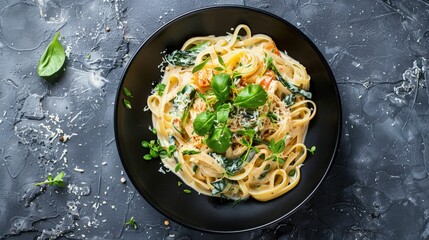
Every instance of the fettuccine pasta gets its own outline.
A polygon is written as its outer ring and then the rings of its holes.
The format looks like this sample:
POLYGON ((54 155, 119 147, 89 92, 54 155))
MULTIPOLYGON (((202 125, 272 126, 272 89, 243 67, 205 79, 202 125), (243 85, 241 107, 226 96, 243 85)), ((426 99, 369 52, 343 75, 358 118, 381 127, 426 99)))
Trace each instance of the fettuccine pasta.
POLYGON ((308 148, 303 144, 310 120, 316 115, 316 104, 311 100, 310 85, 310 77, 307 73, 305 67, 284 52, 278 50, 275 43, 269 36, 261 34, 252 35, 250 28, 245 25, 238 25, 232 34, 224 36, 204 36, 192 38, 185 42, 181 50, 177 50, 165 56, 166 67, 161 82, 149 97, 147 103, 152 115, 153 126, 156 130, 159 143, 167 152, 160 157, 164 165, 178 176, 186 184, 202 194, 236 200, 246 199, 250 197, 260 201, 266 201, 279 197, 292 189, 299 183, 301 176, 301 167, 307 157, 308 148))

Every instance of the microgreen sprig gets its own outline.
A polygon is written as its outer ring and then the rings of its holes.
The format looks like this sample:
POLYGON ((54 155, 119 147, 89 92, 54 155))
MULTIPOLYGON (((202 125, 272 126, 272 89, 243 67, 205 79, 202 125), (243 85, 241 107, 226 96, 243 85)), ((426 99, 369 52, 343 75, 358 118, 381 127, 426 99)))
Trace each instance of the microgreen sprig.
POLYGON ((311 153, 313 155, 314 155, 316 150, 316 146, 312 146, 309 150, 307 147, 307 151, 311 153))
POLYGON ((63 178, 65 174, 62 170, 60 173, 53 178, 52 177, 50 173, 47 177, 47 180, 45 181, 34 184, 35 186, 39 186, 44 185, 46 184, 50 186, 54 185, 60 187, 65 187, 66 184, 65 183, 63 179, 63 178))
POLYGON ((285 147, 285 137, 277 142, 276 143, 272 138, 268 146, 268 147, 273 154, 273 155, 267 158, 266 160, 274 160, 277 164, 277 165, 286 163, 285 162, 285 160, 278 155, 281 153, 282 153, 285 147))
POLYGON ((157 91, 158 95, 162 96, 164 91, 166 87, 166 85, 162 83, 158 83, 155 87, 154 89, 156 93, 157 91))
POLYGON ((131 226, 135 231, 138 227, 138 225, 134 218, 135 217, 132 217, 123 225, 128 226, 126 225, 131 226))

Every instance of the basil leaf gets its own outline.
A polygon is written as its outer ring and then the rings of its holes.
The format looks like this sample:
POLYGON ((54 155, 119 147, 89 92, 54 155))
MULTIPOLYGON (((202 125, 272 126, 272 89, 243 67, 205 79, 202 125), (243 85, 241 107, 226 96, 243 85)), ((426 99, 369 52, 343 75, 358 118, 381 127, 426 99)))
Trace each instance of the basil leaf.
POLYGON ((263 88, 263 87, 257 84, 250 84, 240 91, 237 96, 234 100, 234 104, 235 104, 241 107, 253 109, 258 107, 264 105, 267 99, 268 95, 268 94, 263 88))
POLYGON ((232 134, 230 130, 227 126, 221 127, 223 128, 216 127, 212 133, 211 133, 206 141, 206 143, 211 149, 217 153, 224 153, 230 147, 232 143, 231 140, 232 134))
POLYGON ((231 108, 230 104, 224 104, 219 106, 215 109, 217 110, 216 115, 217 118, 216 118, 219 123, 227 123, 225 122, 229 119, 228 118, 231 108))
POLYGON ((229 75, 225 73, 221 73, 214 76, 211 81, 211 87, 215 95, 219 101, 224 102, 229 98, 232 81, 229 75))
POLYGON ((193 68, 192 73, 194 73, 200 70, 206 65, 210 58, 209 57, 207 58, 201 63, 193 68))
POLYGON ((55 74, 61 69, 65 62, 66 55, 64 49, 61 44, 58 40, 59 34, 59 32, 57 32, 54 37, 54 38, 50 44, 49 44, 38 63, 38 75, 45 78, 51 77, 55 74))
POLYGON ((195 132, 196 133, 201 136, 202 136, 208 133, 212 128, 214 124, 215 116, 212 112, 206 111, 197 115, 197 116, 193 123, 193 127, 195 132))

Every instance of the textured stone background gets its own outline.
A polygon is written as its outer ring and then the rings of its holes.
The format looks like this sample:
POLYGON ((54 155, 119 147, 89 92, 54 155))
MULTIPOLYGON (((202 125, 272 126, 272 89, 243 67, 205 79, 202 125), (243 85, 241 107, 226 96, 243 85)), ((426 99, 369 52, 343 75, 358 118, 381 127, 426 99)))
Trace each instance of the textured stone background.
POLYGON ((429 239, 429 233, 429 98, 428 82, 429 32, 429 1, 371 0, 351 1, 345 0, 221 1, 185 0, 181 1, 115 0, 1 0, 0 8, 0 239, 218 239, 386 239, 429 239), (339 86, 343 110, 343 130, 339 151, 329 175, 311 201, 289 218, 270 228, 229 236, 202 233, 171 222, 168 226, 163 223, 167 219, 147 204, 128 181, 124 184, 119 181, 125 175, 116 148, 113 129, 114 97, 125 65, 141 43, 154 31, 173 18, 190 10, 205 6, 220 4, 236 4, 256 7, 279 15, 299 28, 316 44, 330 64, 339 86), (69 53, 66 73, 55 84, 37 77, 37 61, 57 30, 61 32, 61 41, 69 53), (41 190, 32 184, 43 180, 50 171, 54 174, 62 170, 66 171, 67 188, 46 187, 41 190), (140 226, 136 231, 123 225, 132 215, 140 226), (58 140, 62 134, 72 135, 65 144, 58 140))

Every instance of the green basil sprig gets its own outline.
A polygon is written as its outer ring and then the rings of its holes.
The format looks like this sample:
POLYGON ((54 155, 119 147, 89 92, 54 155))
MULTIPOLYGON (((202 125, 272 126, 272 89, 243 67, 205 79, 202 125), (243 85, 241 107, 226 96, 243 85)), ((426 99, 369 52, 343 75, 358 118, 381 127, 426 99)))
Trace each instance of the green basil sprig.
POLYGON ((231 108, 232 108, 230 104, 222 104, 216 108, 216 119, 218 122, 219 123, 226 123, 228 119, 231 108))
POLYGON ((234 104, 239 106, 242 107, 247 108, 254 109, 260 106, 264 105, 267 100, 268 94, 264 89, 263 87, 257 84, 250 84, 240 91, 237 96, 234 100, 234 104))
POLYGON ((38 75, 42 77, 47 78, 54 76, 57 72, 59 72, 62 67, 64 64, 66 57, 64 49, 61 44, 58 40, 59 34, 59 32, 57 32, 54 37, 54 38, 50 44, 49 44, 38 63, 38 75))
POLYGON ((197 116, 193 123, 194 132, 201 136, 203 136, 208 133, 209 133, 212 128, 214 124, 215 116, 212 112, 206 111, 197 115, 197 116))
POLYGON ((221 73, 214 76, 211 81, 211 87, 215 95, 219 101, 224 102, 227 100, 230 94, 231 87, 232 81, 230 75, 225 73, 221 73))
POLYGON ((217 153, 224 153, 232 144, 231 137, 232 139, 232 134, 229 128, 226 125, 222 127, 215 127, 215 128, 211 133, 208 138, 207 137, 206 143, 211 149, 217 153))

